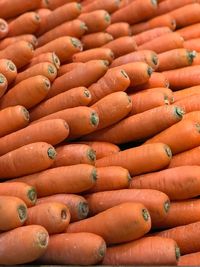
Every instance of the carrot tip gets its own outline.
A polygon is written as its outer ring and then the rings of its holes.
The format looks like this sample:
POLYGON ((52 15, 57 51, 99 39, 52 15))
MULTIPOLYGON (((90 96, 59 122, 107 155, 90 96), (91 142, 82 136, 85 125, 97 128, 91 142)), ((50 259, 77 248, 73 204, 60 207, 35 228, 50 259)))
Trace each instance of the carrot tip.
POLYGON ((164 204, 164 209, 167 214, 170 208, 170 202, 167 200, 164 204))
POLYGON ((142 209, 142 215, 145 221, 148 221, 150 217, 149 212, 148 213, 147 209, 142 209))
POLYGON ((152 61, 154 65, 157 65, 158 63, 158 59, 157 55, 153 55, 152 57, 152 61))
POLYGON ((148 65, 147 72, 149 76, 149 78, 152 74, 153 73, 153 69, 149 66, 148 65))
POLYGON ((96 112, 92 112, 90 119, 91 124, 94 126, 98 126, 99 122, 99 118, 96 112))
POLYGON ((61 218, 62 220, 66 220, 67 218, 67 210, 66 209, 62 209, 61 212, 61 218))
POLYGON ((18 215, 21 222, 24 222, 27 218, 27 209, 25 205, 20 205, 18 208, 18 215))
POLYGON ((55 68, 53 66, 49 65, 48 67, 48 71, 50 74, 54 74, 55 72, 55 68))
POLYGON ((176 260, 178 261, 181 255, 180 250, 181 249, 177 246, 176 245, 175 250, 176 260))
POLYGON ((55 65, 58 70, 60 66, 60 61, 58 57, 54 52, 52 55, 53 62, 55 65))
POLYGON ((156 8, 158 4, 157 0, 151 0, 152 5, 156 6, 156 8))
POLYGON ((28 121, 30 120, 30 115, 28 111, 24 106, 22 109, 22 110, 24 117, 25 120, 28 121))
POLYGON ((55 159, 57 154, 55 149, 52 147, 50 147, 47 151, 47 153, 50 159, 55 159))
POLYGON ((47 247, 49 239, 49 237, 47 233, 43 232, 39 232, 37 236, 38 242, 40 247, 47 247))
POLYGON ((35 204, 37 200, 37 193, 35 189, 36 188, 32 188, 28 191, 27 195, 29 199, 29 201, 30 199, 32 203, 35 204))
POLYGON ((97 171, 95 167, 92 172, 92 180, 95 181, 97 180, 97 171))
POLYGON ((96 153, 93 149, 89 148, 91 149, 88 149, 87 156, 90 161, 94 162, 96 159, 96 153))
POLYGON ((129 78, 128 74, 123 70, 121 70, 122 75, 126 78, 129 78))
POLYGON ((71 42, 72 44, 75 48, 79 48, 80 51, 84 50, 83 49, 82 43, 80 42, 81 41, 76 38, 71 38, 71 42))
POLYGON ((166 153, 169 158, 172 158, 172 152, 169 146, 165 145, 165 147, 164 148, 166 153))
POLYGON ((106 247, 105 243, 103 244, 102 245, 99 249, 98 253, 101 258, 103 258, 105 255, 106 251, 106 247))
POLYGON ((91 96, 91 92, 90 94, 89 90, 85 89, 87 90, 84 90, 84 96, 88 98, 92 97, 91 96))
POLYGON ((174 110, 175 114, 178 118, 182 119, 182 118, 185 113, 183 109, 179 107, 175 107, 174 110))
POLYGON ((192 64, 193 63, 193 59, 195 58, 197 54, 196 51, 188 51, 187 54, 189 64, 192 64))
POLYGON ((106 12, 105 16, 104 17, 105 21, 110 22, 111 20, 111 15, 110 17, 109 13, 106 12))

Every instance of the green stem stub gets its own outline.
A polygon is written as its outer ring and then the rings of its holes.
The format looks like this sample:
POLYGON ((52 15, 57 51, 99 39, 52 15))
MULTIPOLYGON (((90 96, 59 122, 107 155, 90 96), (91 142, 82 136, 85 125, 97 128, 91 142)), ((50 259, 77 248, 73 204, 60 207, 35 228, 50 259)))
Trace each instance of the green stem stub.
POLYGON ((166 153, 169 158, 172 158, 172 152, 169 146, 165 145, 165 147, 164 148, 166 153))
POLYGON ((158 59, 157 55, 153 55, 152 57, 152 61, 154 65, 157 65, 158 63, 158 59))
POLYGON ((36 203, 37 199, 37 193, 35 189, 36 188, 30 188, 32 189, 28 190, 27 195, 29 200, 34 204, 36 203))
POLYGON ((148 213, 147 209, 142 209, 142 215, 145 221, 148 221, 150 217, 149 212, 148 213))
POLYGON ((187 56, 189 64, 192 64, 194 59, 195 58, 197 54, 196 51, 188 51, 187 54, 187 56))
POLYGON ((91 124, 94 126, 98 126, 99 122, 99 118, 97 113, 96 112, 92 112, 90 119, 91 124))
POLYGON ((37 234, 37 238, 39 246, 42 247, 47 247, 49 239, 49 237, 47 233, 45 232, 38 232, 37 234))
POLYGON ((156 7, 157 7, 158 3, 158 1, 156 0, 151 0, 152 5, 156 7))
POLYGON ((168 200, 164 202, 164 210, 167 214, 170 208, 170 201, 168 200))
POLYGON ((85 89, 84 92, 84 96, 88 98, 92 97, 91 96, 91 92, 90 94, 89 90, 85 89))
POLYGON ((106 246, 104 242, 100 247, 98 251, 99 256, 103 259, 105 255, 106 251, 106 246))
POLYGON ((92 180, 95 181, 97 180, 97 171, 95 167, 92 172, 92 180))
POLYGON ((176 116, 180 119, 182 119, 182 118, 185 113, 183 109, 179 107, 175 107, 174 111, 176 116))
POLYGON ((177 245, 175 248, 175 252, 176 260, 178 261, 181 255, 180 249, 177 245))
POLYGON ((26 108, 22 107, 22 112, 24 117, 26 121, 29 121, 30 119, 30 114, 26 108))
POLYGON ((53 147, 49 147, 47 151, 48 157, 53 160, 54 159, 55 159, 57 154, 55 149, 53 147))
POLYGON ((89 160, 89 161, 94 162, 95 162, 96 158, 96 153, 91 147, 89 150, 88 148, 87 156, 89 160))
POLYGON ((16 71, 16 67, 14 63, 12 61, 8 60, 7 63, 7 67, 8 65, 9 70, 14 71, 16 71))
POLYGON ((52 65, 48 65, 48 71, 50 74, 54 74, 55 72, 55 70, 53 66, 52 65))
POLYGON ((89 212, 89 207, 87 202, 80 202, 78 205, 78 215, 79 219, 83 219, 86 218, 89 212))
POLYGON ((71 38, 71 42, 74 47, 77 48, 81 51, 83 50, 83 47, 80 41, 76 38, 71 38))
POLYGON ((66 220, 67 218, 67 210, 66 209, 62 209, 61 212, 61 218, 62 220, 66 220))
POLYGON ((111 16, 109 15, 110 14, 106 12, 104 17, 105 21, 110 22, 111 20, 111 16))
POLYGON ((82 9, 82 5, 79 3, 77 3, 77 9, 81 11, 82 9))
POLYGON ((149 66, 147 69, 148 76, 150 77, 152 74, 153 73, 153 69, 149 66))
POLYGON ((25 205, 20 205, 18 208, 18 215, 21 222, 24 222, 27 218, 27 209, 25 205))

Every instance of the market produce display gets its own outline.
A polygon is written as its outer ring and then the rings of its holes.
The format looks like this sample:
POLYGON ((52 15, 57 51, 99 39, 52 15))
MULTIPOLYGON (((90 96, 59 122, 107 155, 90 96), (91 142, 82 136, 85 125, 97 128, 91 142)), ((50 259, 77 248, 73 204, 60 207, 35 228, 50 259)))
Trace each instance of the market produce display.
POLYGON ((200 0, 10 0, 0 0, 0 265, 34 264, 39 265, 159 265, 200 266, 200 198, 200 0))

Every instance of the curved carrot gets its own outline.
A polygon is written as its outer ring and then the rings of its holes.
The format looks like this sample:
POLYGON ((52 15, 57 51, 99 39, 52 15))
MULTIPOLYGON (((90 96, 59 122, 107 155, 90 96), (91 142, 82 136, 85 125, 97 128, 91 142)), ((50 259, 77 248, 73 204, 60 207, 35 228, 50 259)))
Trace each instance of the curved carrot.
POLYGON ((177 32, 185 39, 183 40, 188 40, 196 38, 199 38, 200 34, 200 23, 195 23, 197 24, 193 24, 182 28, 177 30, 177 32))
POLYGON ((84 49, 90 49, 100 47, 113 40, 113 38, 111 34, 104 32, 99 32, 97 33, 93 33, 87 34, 83 36, 82 35, 81 41, 83 44, 84 49))
POLYGON ((30 34, 24 34, 22 35, 21 35, 10 37, 5 38, 1 40, 0 41, 0 48, 1 50, 4 49, 10 45, 12 45, 16 43, 17 42, 21 41, 25 41, 32 44, 33 47, 35 48, 37 45, 38 44, 37 39, 34 35, 30 34))
POLYGON ((103 9, 105 10, 109 13, 113 13, 115 11, 119 8, 120 2, 119 0, 109 0, 111 1, 103 0, 96 0, 94 1, 89 4, 85 6, 83 6, 82 13, 87 12, 91 12, 95 10, 103 9))
POLYGON ((26 68, 31 67, 37 64, 45 62, 48 62, 54 65, 57 69, 58 71, 60 67, 60 61, 57 55, 53 52, 48 52, 46 53, 41 54, 38 56, 33 57, 28 66, 26 66, 28 67, 26 68))
POLYGON ((17 75, 17 69, 14 63, 10 60, 4 59, 0 59, 0 73, 1 73, 6 77, 8 84, 9 84, 15 80, 17 75))
POLYGON ((52 164, 56 156, 56 152, 54 148, 49 144, 44 142, 37 142, 35 143, 29 144, 21 147, 10 152, 0 157, 0 170, 1 168, 0 178, 12 178, 30 174, 33 173, 38 172, 50 167, 52 164))
POLYGON ((114 39, 125 36, 130 36, 131 34, 131 29, 129 24, 125 22, 121 22, 117 23, 113 23, 107 27, 105 31, 111 35, 114 39))
POLYGON ((195 252, 197 253, 191 253, 181 256, 178 263, 179 266, 187 266, 191 265, 194 266, 198 266, 200 263, 200 252, 195 252))

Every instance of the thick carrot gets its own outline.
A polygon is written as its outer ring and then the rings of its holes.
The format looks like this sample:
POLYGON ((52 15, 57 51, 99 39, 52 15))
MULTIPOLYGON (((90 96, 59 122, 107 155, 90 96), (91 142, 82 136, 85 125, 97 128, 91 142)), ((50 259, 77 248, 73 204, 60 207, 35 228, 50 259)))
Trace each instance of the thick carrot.
POLYGON ((30 34, 34 33, 39 29, 40 23, 40 17, 38 13, 34 12, 26 12, 10 22, 9 25, 9 31, 7 36, 11 37, 24 34, 30 34))
POLYGON ((125 150, 113 155, 108 156, 100 159, 96 161, 96 167, 116 166, 120 166, 125 168, 130 171, 130 175, 136 175, 150 172, 158 170, 163 168, 169 165, 172 156, 170 148, 166 145, 161 143, 154 144, 147 144, 125 150))
POLYGON ((102 260, 106 252, 106 245, 104 240, 99 236, 92 233, 64 233, 62 234, 54 235, 50 237, 48 248, 46 252, 39 260, 39 262, 47 263, 52 264, 62 264, 83 265, 89 265, 96 264, 102 260))
POLYGON ((0 196, 11 196, 19 198, 25 202, 26 206, 30 207, 31 206, 35 205, 35 204, 37 200, 37 194, 35 188, 24 183, 20 182, 11 182, 9 183, 1 183, 0 186, 0 196))
POLYGON ((112 13, 118 9, 120 4, 120 1, 118 0, 109 0, 111 1, 103 0, 96 0, 94 1, 89 4, 85 6, 84 5, 82 11, 83 13, 87 12, 91 12, 95 10, 103 9, 110 13, 112 13))
POLYGON ((175 30, 176 26, 176 22, 174 18, 170 15, 169 14, 165 14, 153 18, 145 22, 140 22, 142 23, 135 24, 131 26, 131 30, 133 35, 146 31, 152 29, 159 27, 167 27, 171 29, 171 30, 175 30))
POLYGON ((3 231, 8 231, 21 226, 23 225, 27 218, 27 207, 24 201, 17 197, 1 195, 0 198, 0 207, 1 205, 0 214, 1 218, 0 225, 0 230, 3 231))
POLYGON ((0 98, 6 93, 8 86, 8 82, 6 78, 3 74, 0 73, 0 98))
POLYGON ((131 180, 131 177, 127 169, 125 169, 119 166, 107 166, 109 167, 105 167, 97 168, 97 176, 98 178, 95 185, 89 190, 88 189, 88 193, 99 192, 113 190, 117 190, 127 188, 129 187, 129 184, 131 180))
POLYGON ((84 51, 77 53, 75 53, 72 57, 72 61, 75 62, 82 62, 84 63, 93 60, 104 60, 109 62, 110 63, 112 62, 114 58, 114 54, 110 48, 100 47, 99 48, 95 48, 84 51))
POLYGON ((135 35, 134 34, 134 38, 138 46, 144 44, 146 42, 153 40, 153 39, 168 33, 172 32, 172 30, 168 27, 164 27, 164 26, 162 27, 156 27, 152 29, 144 31, 144 32, 139 33, 135 35))
POLYGON ((176 241, 178 246, 179 246, 181 254, 182 255, 195 252, 199 252, 200 247, 198 237, 200 229, 200 222, 196 222, 194 223, 193 223, 182 226, 175 227, 167 230, 156 233, 157 236, 171 238, 176 241))
POLYGON ((48 92, 51 87, 50 81, 45 77, 41 75, 31 77, 22 81, 18 84, 13 87, 1 98, 0 102, 0 106, 1 108, 5 108, 10 106, 21 105, 25 107, 26 108, 30 108, 34 106, 43 100, 46 96, 48 92))
POLYGON ((125 91, 128 87, 130 84, 130 80, 126 72, 121 68, 117 68, 117 69, 110 70, 100 79, 95 83, 94 83, 88 88, 91 94, 92 98, 90 104, 93 104, 100 100, 102 98, 112 93, 119 91, 125 91))
POLYGON ((180 256, 180 252, 178 247, 176 243, 173 239, 157 237, 144 237, 144 238, 124 244, 116 246, 110 247, 108 248, 105 256, 102 263, 104 265, 163 265, 177 265, 180 256), (142 255, 141 253, 142 250, 142 255))
POLYGON ((36 204, 40 204, 50 202, 59 202, 65 204, 68 208, 69 209, 71 218, 70 217, 70 222, 81 220, 87 217, 89 210, 88 204, 85 198, 79 195, 71 194, 57 194, 46 197, 40 198, 38 199, 36 204))
POLYGON ((118 23, 114 23, 108 26, 105 31, 110 34, 111 34, 114 39, 125 36, 130 36, 131 34, 131 29, 129 24, 125 22, 120 22, 118 23))
POLYGON ((191 253, 181 256, 178 263, 179 266, 198 266, 200 263, 200 252, 195 252, 197 253, 191 253))
POLYGON ((90 49, 100 47, 113 40, 113 39, 112 35, 106 32, 100 32, 96 33, 93 33, 87 34, 83 36, 82 35, 81 41, 85 50, 88 49, 90 49))
POLYGON ((166 129, 181 120, 184 113, 182 109, 177 106, 170 106, 164 105, 166 106, 160 106, 129 117, 122 120, 116 124, 106 128, 90 134, 81 139, 92 141, 92 140, 97 141, 104 141, 111 142, 115 144, 121 144, 126 143, 132 141, 142 140, 150 137, 166 129))
POLYGON ((91 101, 91 95, 89 91, 84 87, 78 87, 69 90, 63 93, 57 95, 39 104, 30 111, 30 116, 32 121, 40 118, 53 113, 64 109, 77 107, 80 106, 87 106, 91 101))
POLYGON ((156 87, 154 88, 144 89, 141 91, 135 92, 132 94, 130 94, 130 96, 134 94, 148 93, 157 92, 163 93, 169 101, 170 104, 174 103, 175 99, 174 101, 174 92, 172 92, 172 90, 168 88, 164 87, 156 87))
POLYGON ((132 108, 130 114, 131 115, 132 115, 146 111, 157 107, 170 104, 170 100, 167 95, 162 92, 154 90, 151 92, 152 91, 143 92, 139 92, 136 94, 129 95, 132 101, 132 108))
POLYGON ((32 44, 28 42, 21 40, 23 41, 19 41, 11 45, 10 45, 2 50, 0 50, 0 59, 10 59, 15 64, 17 68, 20 68, 24 66, 29 63, 29 61, 33 58, 34 54, 34 49, 32 44))
POLYGON ((128 202, 117 205, 98 214, 92 217, 76 222, 69 224, 69 225, 66 231, 69 233, 78 232, 88 232, 100 235, 106 242, 108 244, 113 244, 126 242, 131 241, 137 239, 141 237, 149 231, 151 227, 151 221, 149 213, 143 204, 139 203, 128 202))
POLYGON ((0 59, 0 73, 2 73, 6 78, 9 85, 14 79, 15 81, 17 74, 17 69, 14 63, 10 60, 4 59, 0 59))
POLYGON ((35 124, 32 124, 22 129, 5 136, 0 138, 0 156, 20 147, 31 143, 40 142, 46 142, 55 145, 66 139, 69 134, 69 129, 68 125, 64 120, 60 119, 55 119, 51 120, 47 120, 39 122, 35 124))
POLYGON ((22 106, 18 105, 18 106, 9 107, 1 110, 0 113, 0 126, 1 124, 0 133, 0 137, 4 136, 13 132, 19 130, 24 127, 28 125, 29 121, 29 112, 22 106))
POLYGON ((68 139, 73 139, 92 132, 98 127, 99 119, 98 115, 94 109, 88 107, 80 106, 79 107, 71 108, 59 111, 46 116, 36 121, 34 121, 34 123, 40 121, 53 119, 57 119, 59 118, 65 120, 68 124, 70 129, 70 133, 69 134, 68 139))
POLYGON ((116 58, 127 54, 137 50, 137 45, 133 37, 129 36, 123 36, 121 37, 114 39, 116 40, 111 41, 103 46, 103 47, 108 48, 110 48, 113 52, 116 58))
POLYGON ((81 13, 83 14, 79 15, 78 19, 82 20, 86 25, 88 29, 88 33, 100 32, 105 30, 110 24, 111 22, 111 18, 109 14, 106 10, 100 9, 101 10, 97 10, 86 13, 81 13))
MULTIPOLYGON (((56 0, 50 1, 46 0, 42 0, 42 1, 41 5, 45 7, 51 9, 49 10, 53 10, 64 5, 68 3, 74 2, 74 0, 56 0)), ((80 0, 75 1, 78 2, 80 2, 80 0)))
POLYGON ((157 7, 157 1, 148 0, 144 0, 141 2, 140 0, 136 0, 126 6, 121 8, 113 13, 111 17, 112 23, 119 22, 128 22, 129 24, 133 24, 146 20, 152 16, 157 7))
POLYGON ((35 1, 27 0, 13 0, 2 0, 0 4, 0 17, 2 18, 6 18, 6 19, 15 17, 25 12, 39 8, 41 0, 33 0, 35 1))
POLYGON ((99 123, 97 129, 97 130, 105 128, 116 123, 127 116, 130 112, 132 108, 132 102, 129 96, 124 92, 116 92, 108 95, 104 97, 91 106, 96 111, 99 116, 99 123))
POLYGON ((185 112, 190 113, 188 112, 199 111, 199 105, 200 93, 199 95, 198 90, 197 88, 197 92, 194 94, 189 95, 175 102, 176 105, 178 105, 183 108, 185 112))
POLYGON ((36 142, 38 143, 34 143, 23 146, 4 155, 0 157, 0 178, 12 178, 30 174, 33 173, 38 172, 50 167, 52 164, 56 156, 56 152, 54 148, 49 144, 44 142, 36 142))
MULTIPOLYGON (((82 66, 84 66, 84 63, 80 62, 71 62, 73 63, 68 63, 61 65, 58 71, 58 72, 57 76, 59 77, 71 71, 77 67, 82 66)), ((109 65, 109 62, 108 63, 109 65)))
POLYGON ((142 44, 143 45, 138 46, 138 50, 146 50, 151 49, 157 53, 160 53, 168 51, 173 49, 182 48, 184 44, 184 40, 183 37, 179 34, 175 32, 171 32, 173 33, 167 33, 142 44))
POLYGON ((53 11, 47 16, 45 16, 44 20, 41 21, 40 27, 38 31, 37 30, 37 35, 39 36, 48 31, 54 28, 63 23, 74 19, 78 17, 81 12, 81 7, 80 3, 72 2, 74 3, 67 3, 57 8, 53 11))
POLYGON ((0 254, 0 265, 11 265, 22 264, 32 262, 43 255, 47 248, 49 238, 48 233, 44 227, 37 225, 32 225, 28 226, 25 226, 14 229, 5 233, 0 234, 1 253, 0 254))
POLYGON ((0 41, 0 48, 1 50, 4 49, 10 45, 12 45, 19 41, 25 41, 32 44, 34 48, 35 47, 36 47, 38 43, 37 39, 34 35, 30 34, 23 34, 25 35, 20 35, 12 37, 8 37, 1 40, 0 41))
POLYGON ((38 45, 39 47, 44 45, 52 41, 57 38, 59 38, 65 36, 70 36, 78 38, 81 38, 84 34, 86 32, 87 28, 85 23, 78 19, 74 19, 76 20, 69 21, 62 24, 48 31, 38 38, 38 45))
POLYGON ((57 156, 54 162, 53 167, 57 167, 74 165, 79 164, 86 164, 95 165, 96 157, 95 152, 89 145, 83 144, 79 144, 75 143, 73 144, 61 145, 56 148, 57 156))
POLYGON ((94 83, 103 76, 106 72, 108 68, 108 66, 107 61, 99 60, 94 60, 96 61, 91 61, 87 62, 84 64, 79 65, 72 70, 65 74, 60 77, 57 78, 52 85, 51 90, 48 95, 47 98, 49 98, 63 92, 76 87, 81 86, 85 86, 87 87, 94 83))
POLYGON ((156 69, 157 68, 159 63, 158 60, 157 54, 154 51, 150 50, 144 50, 142 51, 138 51, 130 53, 127 53, 129 54, 117 58, 113 60, 113 61, 110 67, 115 67, 129 63, 136 62, 142 62, 146 63, 152 67, 154 69, 156 69))
POLYGON ((138 202, 143 204, 148 210, 150 214, 153 226, 159 221, 167 216, 170 209, 170 201, 168 196, 160 191, 148 189, 122 189, 120 190, 107 191, 103 192, 103 191, 87 195, 86 196, 86 200, 88 201, 90 214, 93 215, 108 209, 119 204, 129 202, 138 202))
POLYGON ((0 39, 2 39, 6 37, 8 35, 9 29, 8 23, 3 19, 0 19, 0 39))
POLYGON ((63 232, 67 227, 70 221, 70 213, 68 208, 65 204, 57 202, 48 202, 46 203, 42 203, 30 208, 28 208, 28 217, 25 223, 25 225, 40 225, 44 227, 48 232, 50 234, 57 234, 63 232))
POLYGON ((157 172, 146 174, 140 176, 136 176, 130 183, 130 188, 147 189, 154 189, 163 192, 168 195, 171 200, 182 200, 191 198, 199 195, 200 189, 199 191, 200 177, 199 178, 200 170, 200 166, 179 166, 181 167, 172 168, 164 170, 157 172))
POLYGON ((55 52, 56 54, 59 58, 61 62, 62 63, 66 61, 71 58, 72 55, 77 52, 82 51, 82 45, 80 41, 77 38, 66 36, 62 37, 60 37, 53 40, 45 45, 40 47, 35 50, 34 56, 38 56, 44 53, 49 52, 55 52))
POLYGON ((186 40, 184 43, 184 48, 190 50, 196 50, 194 51, 200 52, 200 46, 199 44, 200 38, 196 38, 194 39, 186 40))
POLYGON ((26 66, 28 67, 26 68, 31 67, 37 64, 45 62, 50 62, 48 63, 54 64, 54 65, 57 69, 58 71, 60 67, 60 61, 57 55, 53 52, 48 52, 46 53, 41 54, 38 56, 33 57, 28 66, 26 66))
POLYGON ((96 168, 93 166, 86 164, 76 164, 78 165, 67 166, 54 168, 50 169, 30 175, 15 179, 14 181, 24 182, 35 187, 38 195, 38 197, 50 196, 55 194, 64 193, 70 193, 74 194, 83 192, 93 187, 96 181, 97 177, 96 168))
POLYGON ((188 40, 196 38, 199 38, 200 36, 200 23, 195 23, 197 24, 193 24, 182 28, 177 30, 177 32, 185 39, 183 40, 188 40))

